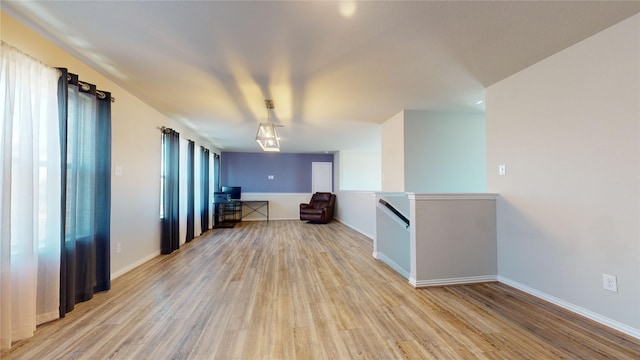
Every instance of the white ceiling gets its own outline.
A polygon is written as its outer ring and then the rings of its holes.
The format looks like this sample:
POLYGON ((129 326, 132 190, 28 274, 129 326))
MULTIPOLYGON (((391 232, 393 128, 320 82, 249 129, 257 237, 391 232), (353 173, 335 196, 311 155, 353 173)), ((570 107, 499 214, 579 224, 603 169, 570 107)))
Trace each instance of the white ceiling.
POLYGON ((284 126, 278 129, 283 152, 379 151, 379 125, 403 109, 483 112, 484 107, 473 103, 483 99, 484 88, 640 11, 640 1, 487 1, 381 1, 359 2, 346 1, 282 2, 258 1, 47 1, 17 2, 2 0, 2 8, 86 62, 103 74, 162 113, 183 123, 224 151, 260 151, 254 139, 258 123, 267 121, 264 99, 273 99, 276 106, 270 120, 284 126), (350 17, 342 13, 355 10, 350 17))

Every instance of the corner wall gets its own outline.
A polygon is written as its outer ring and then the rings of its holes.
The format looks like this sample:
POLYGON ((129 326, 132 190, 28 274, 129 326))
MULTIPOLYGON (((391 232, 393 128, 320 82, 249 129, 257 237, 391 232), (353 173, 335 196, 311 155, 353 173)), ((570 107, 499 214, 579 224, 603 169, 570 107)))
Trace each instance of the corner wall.
POLYGON ((381 190, 385 192, 404 192, 405 168, 404 160, 405 156, 404 139, 404 112, 403 110, 383 123, 381 127, 381 171, 382 175, 381 184, 382 182, 381 190))
POLYGON ((486 138, 484 114, 472 112, 444 112, 409 110, 404 110, 382 123, 382 192, 457 193, 477 193, 486 191, 486 138))
POLYGON ((497 211, 498 273, 501 280, 640 338, 640 30, 640 15, 635 15, 488 88, 486 94, 488 191, 500 194, 497 211), (602 274, 616 275, 618 282, 618 294, 603 289, 602 274), (506 164, 506 176, 498 176, 498 164, 506 164))
POLYGON ((437 112, 404 110, 405 186, 404 191, 411 192, 429 192, 433 193, 452 192, 486 192, 486 164, 485 119, 483 113, 437 112))

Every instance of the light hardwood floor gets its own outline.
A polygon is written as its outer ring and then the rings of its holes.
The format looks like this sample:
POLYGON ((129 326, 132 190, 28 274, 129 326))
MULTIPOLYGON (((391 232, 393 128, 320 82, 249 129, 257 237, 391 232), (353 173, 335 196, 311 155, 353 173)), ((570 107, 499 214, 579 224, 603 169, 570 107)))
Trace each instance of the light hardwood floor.
POLYGON ((242 222, 234 229, 216 229, 188 244, 172 255, 159 256, 113 281, 111 290, 81 304, 64 318, 39 327, 34 338, 14 344, 12 349, 1 354, 3 359, 372 359, 640 359, 640 341, 616 332, 499 283, 415 289, 385 265, 372 258, 372 241, 336 221, 322 226, 296 221, 242 222))

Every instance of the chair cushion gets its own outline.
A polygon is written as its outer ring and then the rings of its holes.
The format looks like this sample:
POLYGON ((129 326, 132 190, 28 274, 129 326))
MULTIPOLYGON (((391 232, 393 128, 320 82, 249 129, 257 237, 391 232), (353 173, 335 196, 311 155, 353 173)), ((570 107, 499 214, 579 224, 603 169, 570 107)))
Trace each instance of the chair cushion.
POLYGON ((307 214, 322 214, 324 210, 323 208, 308 207, 306 208, 302 208, 300 209, 300 213, 307 214))
POLYGON ((315 193, 312 197, 311 202, 329 202, 332 194, 330 193, 325 193, 317 192, 319 193, 315 193))

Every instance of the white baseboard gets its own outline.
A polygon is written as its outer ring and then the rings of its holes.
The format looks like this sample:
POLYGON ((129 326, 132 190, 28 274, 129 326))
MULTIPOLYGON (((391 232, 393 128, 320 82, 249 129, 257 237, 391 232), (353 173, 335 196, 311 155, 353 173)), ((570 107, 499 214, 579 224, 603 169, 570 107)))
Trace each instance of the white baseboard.
POLYGON ((369 238, 369 239, 373 239, 374 237, 373 235, 369 234, 368 234, 357 228, 356 228, 353 226, 340 220, 340 219, 336 217, 333 219, 348 227, 369 238))
POLYGON ((437 286, 456 285, 476 283, 489 282, 493 282, 498 281, 497 275, 485 275, 483 276, 474 276, 470 277, 450 278, 441 279, 425 280, 417 280, 413 278, 409 279, 410 284, 416 288, 423 287, 437 286))
MULTIPOLYGON (((263 218, 253 217, 243 217, 241 221, 251 222, 252 221, 267 221, 266 218, 262 217, 263 218)), ((269 221, 273 221, 290 220, 298 220, 300 219, 296 217, 292 218, 286 217, 288 218, 269 218, 269 221)))
MULTIPOLYGON (((285 217, 283 218, 269 218, 269 221, 288 220, 300 220, 300 218, 295 217, 293 218, 289 217, 285 217)), ((255 218, 242 218, 242 221, 267 221, 267 219, 263 218, 261 219, 255 218)))
POLYGON ((592 320, 633 337, 640 339, 640 330, 614 320, 566 301, 527 286, 502 276, 498 276, 498 281, 512 287, 561 307, 565 309, 592 320))
POLYGON ((115 272, 111 273, 111 280, 113 280, 148 261, 160 255, 161 254, 160 250, 148 255, 141 259, 115 272))
POLYGON ((400 266, 384 254, 380 252, 376 252, 378 253, 374 253, 374 258, 375 258, 384 263, 400 274, 402 276, 407 279, 409 279, 409 272, 405 270, 400 266))

